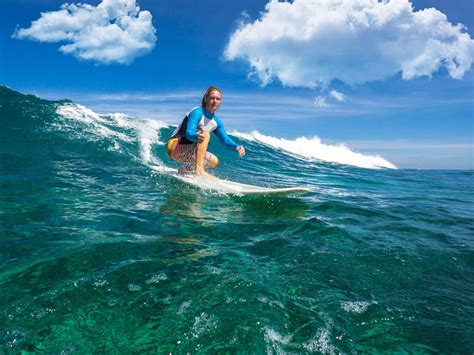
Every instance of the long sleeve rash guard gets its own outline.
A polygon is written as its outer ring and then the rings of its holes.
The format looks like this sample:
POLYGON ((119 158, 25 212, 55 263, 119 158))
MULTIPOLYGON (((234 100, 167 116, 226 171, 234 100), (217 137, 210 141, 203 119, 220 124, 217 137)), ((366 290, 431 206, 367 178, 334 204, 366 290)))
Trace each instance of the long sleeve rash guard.
POLYGON ((192 144, 196 142, 198 134, 198 127, 205 131, 214 132, 222 143, 225 145, 235 149, 237 145, 232 138, 227 135, 225 128, 218 116, 207 111, 201 107, 196 107, 187 114, 181 123, 173 133, 172 138, 180 138, 180 144, 192 144))

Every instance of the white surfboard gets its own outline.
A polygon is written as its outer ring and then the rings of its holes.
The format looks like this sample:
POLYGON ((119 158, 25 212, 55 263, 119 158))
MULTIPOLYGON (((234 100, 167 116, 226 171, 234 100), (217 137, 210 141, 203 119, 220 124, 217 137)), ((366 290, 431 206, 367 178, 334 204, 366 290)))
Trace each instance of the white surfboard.
POLYGON ((310 188, 304 187, 268 188, 254 185, 244 184, 222 179, 213 179, 192 175, 171 174, 181 181, 191 185, 196 186, 204 190, 225 194, 236 195, 278 195, 282 196, 298 194, 303 194, 311 192, 310 188))

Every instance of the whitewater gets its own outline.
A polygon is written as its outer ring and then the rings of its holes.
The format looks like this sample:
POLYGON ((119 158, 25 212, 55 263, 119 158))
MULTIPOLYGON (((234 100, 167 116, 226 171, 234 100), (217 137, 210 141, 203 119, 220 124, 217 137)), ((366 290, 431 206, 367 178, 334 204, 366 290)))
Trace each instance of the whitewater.
MULTIPOLYGON (((395 165, 381 157, 361 154, 353 151, 345 145, 330 145, 322 143, 318 137, 307 138, 301 137, 291 140, 264 135, 256 131, 248 133, 234 131, 230 134, 248 142, 256 142, 261 143, 297 158, 313 161, 323 161, 350 165, 365 168, 385 168, 396 169, 395 165)), ((151 149, 153 144, 163 144, 168 137, 160 137, 160 129, 168 127, 174 127, 160 121, 151 119, 133 119, 124 114, 118 113, 100 115, 81 105, 75 104, 64 104, 57 108, 57 114, 75 122, 81 122, 93 128, 96 135, 107 137, 118 136, 114 132, 107 128, 107 119, 112 122, 116 127, 132 129, 138 133, 138 137, 142 150, 141 150, 143 161, 147 163, 153 160, 151 149)), ((115 138, 127 140, 124 136, 115 138)))
POLYGON ((287 197, 246 197, 212 192, 186 184, 171 176, 179 164, 168 159, 163 146, 175 127, 160 121, 117 114, 101 114, 69 100, 49 101, 0 86, 0 287, 0 353, 128 353, 132 352, 153 353, 472 353, 473 347, 474 205, 472 170, 413 170, 397 168, 383 157, 363 154, 343 145, 328 144, 314 136, 287 139, 258 132, 230 132, 235 140, 246 147, 247 154, 243 159, 213 138, 209 149, 221 159, 216 173, 220 178, 266 187, 309 186, 312 193, 287 197))

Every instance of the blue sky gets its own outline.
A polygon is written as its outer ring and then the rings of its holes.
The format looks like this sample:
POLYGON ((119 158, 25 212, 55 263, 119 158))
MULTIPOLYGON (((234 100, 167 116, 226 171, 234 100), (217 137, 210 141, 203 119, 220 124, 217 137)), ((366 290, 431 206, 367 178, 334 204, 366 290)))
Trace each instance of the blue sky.
POLYGON ((211 84, 223 89, 223 104, 220 115, 229 130, 247 131, 257 130, 263 134, 290 139, 317 136, 327 144, 344 143, 355 151, 381 155, 402 168, 474 168, 474 76, 471 66, 474 55, 474 3, 469 0, 440 1, 434 0, 412 1, 413 10, 407 0, 390 1, 390 6, 369 0, 357 2, 346 0, 346 7, 337 8, 337 0, 331 0, 332 7, 324 8, 319 0, 310 1, 300 0, 285 4, 257 0, 199 1, 119 0, 85 1, 90 7, 69 9, 69 23, 58 13, 64 1, 2 0, 0 50, 0 83, 25 93, 33 93, 45 98, 70 98, 100 113, 121 112, 140 117, 150 117, 176 124, 186 111, 198 104, 203 91, 211 84), (124 10, 125 4, 128 8, 122 27, 130 33, 108 32, 102 29, 117 19, 113 14, 124 10), (97 9, 101 7, 107 10, 113 21, 105 19, 97 9), (58 15, 47 23, 44 14, 49 13, 58 15), (461 22, 466 28, 455 27, 461 22), (32 26, 32 21, 43 20, 32 26))

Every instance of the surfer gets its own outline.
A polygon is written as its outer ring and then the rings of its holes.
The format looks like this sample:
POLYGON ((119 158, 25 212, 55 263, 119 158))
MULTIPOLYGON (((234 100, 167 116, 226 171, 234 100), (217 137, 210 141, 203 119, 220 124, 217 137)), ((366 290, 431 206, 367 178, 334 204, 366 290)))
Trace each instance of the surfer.
POLYGON ((221 121, 215 113, 221 104, 222 94, 218 88, 212 86, 207 89, 202 99, 200 107, 196 107, 187 113, 166 144, 168 156, 172 159, 185 164, 179 171, 182 173, 192 171, 197 175, 216 178, 204 170, 207 168, 215 168, 219 162, 218 157, 207 151, 208 146, 210 139, 210 133, 214 132, 223 144, 237 151, 241 156, 245 156, 245 148, 236 144, 227 134, 221 121))

